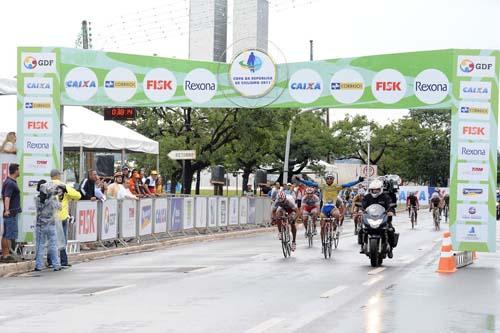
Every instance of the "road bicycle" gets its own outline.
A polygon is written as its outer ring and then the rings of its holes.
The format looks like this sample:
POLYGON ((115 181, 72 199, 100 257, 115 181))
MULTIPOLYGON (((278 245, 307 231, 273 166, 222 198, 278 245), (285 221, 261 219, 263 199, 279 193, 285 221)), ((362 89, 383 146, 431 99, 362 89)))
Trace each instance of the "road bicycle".
POLYGON ((306 236, 308 240, 308 246, 309 248, 313 247, 314 228, 313 223, 311 216, 307 215, 306 215, 304 219, 308 221, 306 222, 308 223, 304 224, 306 228, 306 236))
POLYGON ((325 223, 324 224, 322 236, 322 252, 324 255, 325 259, 331 258, 332 251, 333 245, 336 249, 339 243, 340 237, 340 228, 337 220, 333 218, 322 218, 325 223))
POLYGON ((290 257, 291 255, 291 240, 290 225, 288 220, 289 218, 287 213, 286 213, 278 219, 281 221, 281 242, 283 254, 285 258, 290 257))
POLYGON ((432 210, 433 219, 436 232, 440 230, 440 218, 439 209, 438 207, 434 207, 432 210))
POLYGON ((412 229, 414 229, 414 228, 417 223, 417 211, 416 206, 410 206, 410 217, 412 229))

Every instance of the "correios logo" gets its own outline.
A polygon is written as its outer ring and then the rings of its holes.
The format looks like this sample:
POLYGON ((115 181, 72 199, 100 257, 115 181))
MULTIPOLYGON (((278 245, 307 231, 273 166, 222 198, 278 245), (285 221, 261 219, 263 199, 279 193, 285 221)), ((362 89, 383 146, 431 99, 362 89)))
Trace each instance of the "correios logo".
POLYGON ((426 104, 436 104, 442 102, 447 96, 449 92, 449 83, 448 79, 444 73, 438 70, 434 69, 426 69, 417 75, 414 82, 414 92, 416 97, 421 101, 426 104))
POLYGON ((336 101, 345 104, 351 104, 357 102, 362 96, 364 92, 365 86, 364 80, 360 73, 352 69, 344 69, 335 73, 332 77, 330 83, 330 92, 336 101))
POLYGON ((22 65, 21 67, 22 73, 56 73, 56 57, 55 53, 31 52, 22 52, 21 56, 22 60, 22 65))
POLYGON ((172 72, 164 68, 156 68, 151 70, 145 75, 143 83, 143 89, 146 96, 151 100, 155 102, 164 102, 170 100, 174 95, 176 91, 177 85, 176 79, 172 72))
POLYGON ((71 70, 66 76, 64 84, 66 92, 71 99, 79 101, 86 101, 90 99, 97 93, 98 89, 98 82, 96 74, 88 68, 84 67, 76 67, 71 70))
POLYGON ((126 68, 118 67, 111 70, 106 76, 104 82, 104 90, 107 96, 112 100, 118 102, 124 102, 129 100, 135 95, 137 87, 137 80, 133 72, 126 68))
POLYGON ((371 87, 372 93, 376 99, 382 103, 387 104, 393 104, 398 102, 405 96, 407 88, 407 84, 405 79, 403 75, 398 71, 393 69, 386 69, 377 73, 373 78, 371 87))
POLYGON ((24 114, 51 114, 53 107, 53 102, 51 97, 28 96, 25 96, 23 102, 24 102, 23 107, 24 114))
POLYGON ((311 103, 315 101, 321 96, 323 89, 323 82, 320 75, 316 71, 309 69, 301 69, 294 73, 291 77, 289 81, 289 93, 291 97, 295 100, 300 103, 306 104, 311 103))
POLYGON ((211 100, 215 95, 217 91, 217 81, 215 75, 207 69, 198 68, 189 72, 185 77, 183 86, 185 95, 191 100, 196 103, 202 104, 207 102, 211 100))
POLYGON ((478 77, 495 77, 495 63, 496 61, 494 56, 458 56, 457 63, 457 76, 478 77))

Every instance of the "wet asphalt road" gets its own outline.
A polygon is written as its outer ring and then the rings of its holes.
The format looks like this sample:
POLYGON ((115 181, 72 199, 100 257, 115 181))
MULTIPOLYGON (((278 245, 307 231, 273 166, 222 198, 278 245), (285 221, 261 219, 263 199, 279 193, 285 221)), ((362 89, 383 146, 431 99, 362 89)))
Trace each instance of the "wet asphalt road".
POLYGON ((436 274, 442 233, 433 231, 429 214, 421 211, 421 221, 416 230, 411 230, 405 213, 397 217, 396 228, 402 235, 393 260, 385 259, 382 269, 371 268, 367 257, 358 253, 358 246, 352 232, 352 223, 347 220, 340 244, 330 260, 323 259, 317 237, 313 249, 308 249, 301 228, 297 251, 288 259, 284 260, 275 232, 237 239, 199 243, 152 252, 117 257, 80 264, 61 272, 28 273, 18 277, 0 279, 0 332, 277 332, 500 332, 500 255, 480 253, 478 262, 451 275, 436 274))

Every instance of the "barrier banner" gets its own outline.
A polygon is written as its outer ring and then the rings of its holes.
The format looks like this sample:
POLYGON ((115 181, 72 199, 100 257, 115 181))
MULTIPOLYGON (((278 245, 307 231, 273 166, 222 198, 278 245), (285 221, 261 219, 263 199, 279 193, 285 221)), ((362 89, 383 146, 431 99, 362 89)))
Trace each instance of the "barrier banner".
POLYGON ((152 231, 156 234, 159 233, 163 233, 167 232, 168 207, 168 199, 166 198, 157 198, 159 199, 155 199, 154 206, 154 231, 152 231))
POLYGON ((240 225, 243 225, 248 223, 248 197, 241 197, 239 200, 239 219, 240 225))
POLYGON ((152 199, 141 199, 139 202, 139 224, 138 226, 139 230, 138 234, 141 236, 148 235, 152 234, 152 223, 153 203, 152 199))
POLYGON ((117 229, 117 199, 111 199, 99 204, 101 209, 100 214, 100 232, 99 239, 104 240, 115 239, 117 236, 118 227, 117 229))
POLYGON ((75 239, 81 242, 88 242, 97 241, 97 201, 78 201, 76 204, 76 214, 75 216, 77 225, 75 239))
POLYGON ((208 227, 216 227, 217 225, 217 197, 209 197, 208 200, 208 227))
POLYGON ((229 225, 238 225, 238 215, 239 211, 238 210, 239 202, 238 197, 232 197, 230 198, 229 199, 229 225))
MULTIPOLYGON (((0 214, 0 235, 3 235, 3 214, 0 214)), ((0 211, 3 212, 3 200, 0 200, 0 211)), ((0 249, 2 248, 1 243, 0 241, 0 249)))
POLYGON ((228 224, 228 198, 226 197, 219 197, 218 204, 218 220, 217 222, 219 227, 227 226, 228 224))
POLYGON ((194 204, 194 198, 192 197, 188 197, 184 198, 184 208, 183 206, 184 211, 183 228, 184 230, 191 229, 194 227, 194 213, 195 209, 194 204))
POLYGON ((402 186, 399 188, 398 195, 398 202, 401 204, 406 204, 407 197, 410 195, 408 194, 412 192, 417 196, 420 205, 428 204, 429 196, 429 191, 427 186, 402 186))
POLYGON ((256 224, 261 224, 263 223, 264 211, 263 213, 264 207, 264 203, 263 198, 259 197, 256 197, 255 200, 255 220, 256 224))
POLYGON ((137 221, 137 202, 134 200, 127 199, 122 201, 121 208, 120 231, 120 238, 126 238, 137 237, 137 231, 136 227, 137 221))
POLYGON ((178 232, 182 230, 183 214, 183 198, 172 198, 170 202, 170 218, 171 216, 170 222, 170 226, 169 230, 173 232, 178 232))
POLYGON ((198 228, 206 228, 207 226, 207 198, 205 197, 196 197, 195 200, 195 211, 196 209, 195 218, 195 227, 198 228))
POLYGON ((248 200, 248 224, 256 224, 256 198, 254 197, 249 197, 248 200))
POLYGON ((264 198, 264 223, 269 224, 271 224, 272 206, 272 201, 268 198, 264 198))

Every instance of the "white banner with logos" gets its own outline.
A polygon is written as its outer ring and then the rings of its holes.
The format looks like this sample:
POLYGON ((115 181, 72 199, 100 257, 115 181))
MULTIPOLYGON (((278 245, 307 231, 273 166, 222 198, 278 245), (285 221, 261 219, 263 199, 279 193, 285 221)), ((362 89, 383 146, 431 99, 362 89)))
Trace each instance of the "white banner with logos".
POLYGON ((243 225, 248 223, 248 198, 246 197, 241 197, 239 201, 239 219, 240 225, 243 225))
POLYGON ((118 231, 117 224, 118 217, 117 216, 117 199, 111 199, 103 202, 101 207, 100 221, 101 221, 100 235, 99 239, 103 240, 116 239, 118 231))
POLYGON ((183 228, 184 230, 191 229, 194 227, 194 216, 195 211, 194 198, 192 197, 185 197, 183 202, 184 206, 184 211, 183 228))
POLYGON ((208 200, 208 227, 212 228, 217 226, 217 197, 209 197, 208 200))
POLYGON ((195 200, 195 205, 196 209, 195 220, 196 218, 195 224, 196 228, 206 228, 207 226, 207 198, 205 197, 196 197, 195 200))
POLYGON ((76 201, 76 213, 75 217, 76 221, 76 232, 75 237, 77 241, 84 242, 88 242, 97 241, 97 201, 76 201))
POLYGON ((426 186, 401 186, 400 188, 399 186, 398 197, 398 202, 401 204, 406 204, 407 196, 408 198, 409 193, 414 193, 418 199, 420 205, 424 205, 428 204, 429 196, 428 191, 428 187, 426 186))
POLYGON ((139 224, 138 226, 139 230, 138 235, 143 236, 152 234, 153 208, 153 203, 152 199, 141 199, 139 202, 139 224))
POLYGON ((239 202, 238 197, 232 197, 230 198, 229 199, 229 225, 238 225, 239 211, 239 202))
POLYGON ((121 208, 121 213, 120 226, 121 224, 120 233, 120 238, 129 238, 137 236, 137 201, 128 199, 122 201, 121 208))
POLYGON ((154 208, 154 234, 167 232, 168 210, 168 199, 166 198, 157 198, 159 199, 155 199, 154 208))
POLYGON ((224 227, 228 225, 228 198, 226 197, 219 197, 218 204, 218 218, 217 225, 220 227, 224 227))

